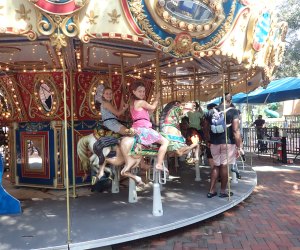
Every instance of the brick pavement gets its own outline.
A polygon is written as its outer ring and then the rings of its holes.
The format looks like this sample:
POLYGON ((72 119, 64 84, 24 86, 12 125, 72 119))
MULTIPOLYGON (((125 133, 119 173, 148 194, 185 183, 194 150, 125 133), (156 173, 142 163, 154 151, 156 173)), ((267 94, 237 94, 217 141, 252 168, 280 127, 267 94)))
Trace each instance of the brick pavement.
POLYGON ((129 250, 133 249, 162 250, 190 250, 213 249, 238 249, 261 250, 267 249, 274 250, 279 249, 300 250, 300 167, 293 165, 286 167, 274 162, 268 158, 261 158, 253 157, 253 165, 257 172, 258 180, 258 184, 253 193, 245 200, 233 208, 225 212, 207 220, 179 229, 159 235, 112 246, 112 250, 129 250))

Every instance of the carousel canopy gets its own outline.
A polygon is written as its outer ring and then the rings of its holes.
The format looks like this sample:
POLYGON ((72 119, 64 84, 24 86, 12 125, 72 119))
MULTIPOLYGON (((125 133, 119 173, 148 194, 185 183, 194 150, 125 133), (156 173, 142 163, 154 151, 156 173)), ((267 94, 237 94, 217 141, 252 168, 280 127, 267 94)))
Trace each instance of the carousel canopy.
MULTIPOLYGON (((81 75, 92 74, 108 77, 101 80, 101 84, 112 80, 112 76, 120 76, 123 92, 130 84, 129 79, 145 79, 152 82, 150 93, 158 80, 164 103, 176 99, 183 101, 198 99, 205 101, 221 95, 223 89, 235 93, 247 90, 251 90, 268 81, 282 57, 287 26, 285 22, 278 22, 272 8, 274 1, 236 0, 195 1, 187 0, 123 0, 119 1, 99 0, 21 0, 17 1, 4 0, 0 1, 0 40, 1 66, 0 87, 2 107, 8 110, 0 119, 13 121, 10 109, 14 109, 14 115, 28 121, 33 115, 20 114, 26 107, 21 94, 26 87, 28 95, 35 95, 34 91, 37 81, 45 80, 42 75, 54 75, 65 70, 75 78, 75 88, 81 75), (29 73, 37 76, 25 80, 29 73), (253 82, 251 86, 246 87, 245 82, 253 82)), ((58 80, 52 83, 56 86, 60 84, 58 80)), ((49 119, 44 114, 43 119, 49 119)))

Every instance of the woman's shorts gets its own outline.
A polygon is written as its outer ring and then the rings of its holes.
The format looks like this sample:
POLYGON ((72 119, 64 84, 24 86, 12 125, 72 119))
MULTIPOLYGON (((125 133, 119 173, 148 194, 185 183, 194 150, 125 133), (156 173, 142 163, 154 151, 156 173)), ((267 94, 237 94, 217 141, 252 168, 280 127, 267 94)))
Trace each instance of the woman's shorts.
POLYGON ((235 164, 236 160, 236 145, 234 144, 225 144, 218 144, 220 145, 215 144, 211 144, 210 148, 213 159, 215 166, 226 165, 227 163, 230 164, 235 164), (227 158, 228 156, 228 160, 227 162, 227 158))

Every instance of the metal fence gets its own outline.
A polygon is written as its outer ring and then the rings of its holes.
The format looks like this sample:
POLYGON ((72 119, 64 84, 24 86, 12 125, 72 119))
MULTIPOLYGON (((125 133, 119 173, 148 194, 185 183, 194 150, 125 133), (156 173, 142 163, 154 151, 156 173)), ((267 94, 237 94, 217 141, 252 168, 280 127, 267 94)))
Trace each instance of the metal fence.
MULTIPOLYGON (((279 128, 273 127, 275 128, 264 128, 263 131, 263 136, 265 140, 270 139, 268 140, 277 139, 281 139, 282 137, 286 137, 286 142, 287 154, 295 155, 299 154, 300 148, 300 128, 279 128)), ((243 143, 244 147, 246 150, 254 152, 258 150, 258 143, 257 132, 255 128, 243 128, 243 143)))

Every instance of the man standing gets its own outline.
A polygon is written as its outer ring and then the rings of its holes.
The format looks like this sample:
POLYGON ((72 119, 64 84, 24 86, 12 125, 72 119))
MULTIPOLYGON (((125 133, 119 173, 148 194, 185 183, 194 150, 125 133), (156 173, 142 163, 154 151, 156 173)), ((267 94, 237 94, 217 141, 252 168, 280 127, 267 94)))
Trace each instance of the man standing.
POLYGON ((258 150, 262 152, 267 149, 266 148, 266 147, 262 141, 264 137, 264 133, 265 129, 264 130, 265 125, 265 121, 266 120, 262 119, 262 115, 258 115, 258 117, 254 122, 252 125, 253 126, 255 125, 256 130, 257 142, 258 150))
POLYGON ((263 129, 265 125, 265 121, 266 120, 262 119, 262 115, 258 115, 258 119, 256 119, 252 125, 253 127, 255 124, 257 135, 257 139, 263 139, 263 135, 264 135, 263 131, 264 131, 263 129))
MULTIPOLYGON (((238 110, 234 108, 231 102, 231 96, 228 92, 225 95, 225 111, 224 108, 223 98, 221 103, 218 107, 213 109, 210 113, 210 141, 211 143, 210 148, 214 163, 214 166, 211 170, 211 176, 210 189, 207 195, 208 198, 211 198, 217 195, 216 188, 217 180, 220 174, 221 182, 221 189, 218 197, 224 198, 229 196, 228 192, 226 191, 228 179, 228 164, 234 164, 236 160, 237 149, 243 153, 242 146, 242 140, 239 127, 239 115, 238 110), (219 117, 218 122, 222 122, 223 118, 223 125, 219 123, 217 126, 217 117, 219 117)), ((230 195, 234 195, 231 192, 230 195)))

